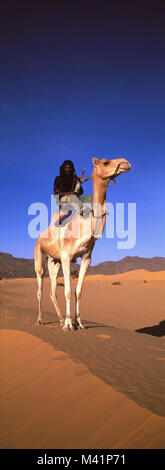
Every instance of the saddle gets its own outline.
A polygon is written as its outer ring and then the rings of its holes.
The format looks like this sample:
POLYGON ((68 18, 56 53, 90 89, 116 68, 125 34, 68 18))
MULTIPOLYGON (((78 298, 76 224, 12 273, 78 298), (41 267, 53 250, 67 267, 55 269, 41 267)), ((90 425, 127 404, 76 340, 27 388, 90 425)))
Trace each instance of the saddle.
MULTIPOLYGON (((79 198, 82 204, 82 208, 80 211, 80 215, 84 217, 85 218, 89 217, 90 213, 94 212, 93 211, 93 195, 91 194, 86 194, 88 195, 79 196, 79 198)), ((59 218, 55 224, 54 225, 58 227, 60 225, 64 226, 67 223, 71 220, 73 216, 76 212, 74 207, 68 210, 69 211, 64 214, 59 214, 59 218)))

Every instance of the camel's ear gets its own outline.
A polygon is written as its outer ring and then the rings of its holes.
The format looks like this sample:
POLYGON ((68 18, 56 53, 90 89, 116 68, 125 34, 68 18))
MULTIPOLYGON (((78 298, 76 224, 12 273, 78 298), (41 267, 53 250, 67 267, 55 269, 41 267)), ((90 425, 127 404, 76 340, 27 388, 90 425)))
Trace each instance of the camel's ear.
POLYGON ((99 161, 99 159, 95 157, 93 157, 92 160, 93 165, 96 166, 98 165, 99 161))

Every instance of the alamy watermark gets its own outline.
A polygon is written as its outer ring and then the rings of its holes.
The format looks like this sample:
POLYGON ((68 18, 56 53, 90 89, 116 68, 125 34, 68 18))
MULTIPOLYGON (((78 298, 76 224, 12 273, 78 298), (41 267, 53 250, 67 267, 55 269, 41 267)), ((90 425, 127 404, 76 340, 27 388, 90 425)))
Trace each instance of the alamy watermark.
POLYGON ((59 200, 53 196, 51 196, 51 222, 49 225, 49 214, 48 207, 43 202, 35 202, 31 204, 28 209, 28 215, 33 216, 28 225, 28 233, 31 238, 36 239, 40 236, 46 238, 51 235, 53 237, 58 237, 62 229, 62 236, 68 238, 80 238, 80 229, 81 231, 81 235, 91 235, 91 232, 95 238, 102 238, 102 214, 106 211, 107 217, 104 232, 106 238, 117 239, 117 249, 131 249, 135 247, 136 243, 136 203, 119 203, 113 204, 107 201, 105 211, 99 203, 93 204, 90 202, 78 203, 79 200, 63 204, 59 211, 59 200), (72 224, 72 215, 77 212, 76 223, 72 224), (91 223, 91 217, 88 216, 92 210, 94 214, 93 225, 91 223), (80 212, 84 219, 83 224, 80 212), (61 219, 59 223, 59 215, 61 219))

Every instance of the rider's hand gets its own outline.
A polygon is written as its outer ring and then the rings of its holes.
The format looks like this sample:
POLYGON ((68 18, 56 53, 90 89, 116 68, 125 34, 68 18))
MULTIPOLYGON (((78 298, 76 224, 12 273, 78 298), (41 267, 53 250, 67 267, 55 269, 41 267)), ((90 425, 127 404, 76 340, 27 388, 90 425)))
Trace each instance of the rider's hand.
POLYGON ((79 193, 81 186, 81 182, 79 181, 77 181, 74 191, 74 193, 77 193, 75 194, 79 193))

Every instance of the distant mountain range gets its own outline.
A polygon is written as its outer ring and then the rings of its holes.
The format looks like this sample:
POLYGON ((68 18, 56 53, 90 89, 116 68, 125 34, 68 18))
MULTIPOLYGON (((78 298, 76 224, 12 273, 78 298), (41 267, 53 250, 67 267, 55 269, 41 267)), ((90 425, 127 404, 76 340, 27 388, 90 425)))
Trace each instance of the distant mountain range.
MULTIPOLYGON (((93 274, 103 274, 105 275, 122 273, 133 270, 140 269, 146 269, 153 272, 165 270, 165 257, 142 258, 137 256, 133 257, 127 256, 119 261, 105 261, 94 266, 89 266, 87 273, 88 275, 93 274)), ((7 253, 0 253, 0 278, 32 278, 36 276, 34 268, 34 260, 32 259, 17 258, 7 253)), ((76 275, 79 270, 79 265, 76 263, 71 263, 71 272, 76 275)), ((46 276, 48 276, 48 271, 46 271, 46 276)), ((62 274, 62 268, 61 270, 59 274, 62 274)))

